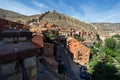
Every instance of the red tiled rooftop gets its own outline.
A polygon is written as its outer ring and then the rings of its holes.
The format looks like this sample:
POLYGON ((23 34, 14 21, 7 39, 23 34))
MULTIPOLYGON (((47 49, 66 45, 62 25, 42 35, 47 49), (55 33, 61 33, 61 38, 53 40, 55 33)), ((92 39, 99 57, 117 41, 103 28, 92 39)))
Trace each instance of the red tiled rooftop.
POLYGON ((82 42, 78 41, 75 39, 71 37, 72 38, 68 38, 67 40, 67 44, 69 48, 69 51, 72 53, 74 53, 75 50, 79 48, 81 51, 81 52, 85 53, 86 50, 89 50, 89 48, 85 46, 82 42))
POLYGON ((35 35, 34 37, 33 35, 32 41, 37 47, 42 48, 43 46, 43 37, 40 35, 35 35))

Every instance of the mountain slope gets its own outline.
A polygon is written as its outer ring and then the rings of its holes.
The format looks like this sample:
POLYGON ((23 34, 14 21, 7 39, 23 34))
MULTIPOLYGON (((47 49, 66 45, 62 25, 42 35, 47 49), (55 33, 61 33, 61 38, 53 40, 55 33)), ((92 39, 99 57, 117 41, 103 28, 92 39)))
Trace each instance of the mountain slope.
POLYGON ((0 18, 12 20, 13 19, 18 19, 18 20, 23 18, 27 16, 17 13, 7 10, 1 9, 0 7, 0 18))
POLYGON ((120 30, 120 23, 93 23, 93 25, 97 27, 99 29, 105 31, 118 30, 120 30))
POLYGON ((97 26, 97 28, 99 32, 104 34, 106 31, 116 32, 120 31, 120 23, 92 23, 96 28, 97 26))
POLYGON ((34 19, 39 17, 40 21, 47 21, 48 23, 52 23, 60 25, 64 27, 70 27, 79 29, 83 30, 81 29, 88 30, 94 30, 95 32, 95 28, 93 27, 94 26, 88 23, 86 23, 82 21, 80 21, 74 18, 69 17, 63 14, 60 14, 54 11, 52 12, 49 11, 44 13, 45 14, 39 14, 30 16, 26 16, 18 13, 16 13, 12 11, 1 9, 0 10, 0 18, 7 19, 8 20, 17 21, 15 20, 19 21, 19 20, 23 22, 25 22, 31 19, 34 19))
POLYGON ((65 27, 69 27, 82 29, 89 30, 95 30, 95 29, 92 24, 86 23, 82 21, 76 19, 62 14, 55 12, 56 11, 50 12, 49 11, 45 13, 44 12, 43 16, 40 17, 40 20, 43 21, 48 21, 46 22, 57 24, 65 27))

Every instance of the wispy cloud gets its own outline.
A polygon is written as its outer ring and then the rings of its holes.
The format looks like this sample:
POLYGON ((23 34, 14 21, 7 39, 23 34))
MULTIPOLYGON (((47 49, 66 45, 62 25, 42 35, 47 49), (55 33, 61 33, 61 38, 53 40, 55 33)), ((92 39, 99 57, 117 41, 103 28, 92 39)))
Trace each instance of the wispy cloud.
MULTIPOLYGON (((104 3, 104 2, 108 3, 110 1, 108 0, 102 0, 101 1, 103 3, 102 4, 98 4, 100 3, 96 2, 101 0, 97 0, 83 0, 86 1, 82 4, 81 2, 79 5, 74 5, 73 6, 72 1, 69 5, 66 0, 66 3, 65 0, 31 0, 27 2, 31 4, 30 5, 26 5, 27 3, 24 4, 24 2, 25 0, 22 1, 18 0, 0 0, 0 8, 1 8, 14 11, 22 14, 27 15, 39 14, 46 11, 51 10, 49 11, 53 10, 57 10, 57 11, 66 15, 71 16, 83 21, 92 22, 120 22, 120 2, 114 3, 115 4, 109 7, 109 5, 104 3), (110 8, 104 9, 104 6, 106 7, 106 6, 110 8), (102 6, 102 10, 101 8, 102 6)), ((79 1, 83 1, 81 0, 76 0, 79 4, 79 1)))
POLYGON ((35 14, 40 13, 39 11, 35 10, 34 9, 20 3, 14 0, 0 0, 0 8, 1 8, 13 11, 26 15, 31 15, 35 14))
POLYGON ((42 12, 43 12, 49 9, 50 7, 43 3, 44 2, 39 2, 36 0, 32 0, 32 3, 42 12))
MULTIPOLYGON (((112 8, 105 11, 98 12, 95 8, 94 6, 94 8, 88 5, 86 5, 79 7, 84 11, 85 15, 81 18, 85 20, 85 21, 92 22, 120 22, 120 2, 118 3, 112 7, 112 8)), ((98 7, 97 5, 96 7, 98 7)))
POLYGON ((59 0, 55 2, 54 0, 44 0, 45 3, 49 6, 48 10, 56 10, 61 13, 64 13, 66 15, 71 16, 77 18, 78 14, 79 14, 79 12, 75 10, 72 6, 65 3, 64 4, 64 0, 59 0), (76 16, 76 17, 75 17, 75 16, 76 16))

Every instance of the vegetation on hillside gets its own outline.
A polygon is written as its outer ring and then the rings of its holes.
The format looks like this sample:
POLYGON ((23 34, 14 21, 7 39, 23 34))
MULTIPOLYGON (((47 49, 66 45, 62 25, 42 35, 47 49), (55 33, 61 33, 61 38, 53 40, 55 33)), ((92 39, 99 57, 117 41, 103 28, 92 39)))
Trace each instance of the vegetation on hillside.
POLYGON ((78 35, 75 35, 74 38, 79 41, 82 41, 83 43, 84 39, 85 38, 82 38, 78 35))
POLYGON ((120 51, 119 53, 120 49, 120 41, 117 41, 113 38, 108 38, 105 40, 105 44, 103 46, 99 41, 93 44, 95 45, 91 46, 91 56, 89 64, 88 72, 92 75, 93 80, 120 80, 120 51))
POLYGON ((120 35, 118 34, 114 35, 112 37, 118 40, 120 40, 120 35))
POLYGON ((45 42, 53 43, 57 43, 57 38, 58 32, 53 30, 49 30, 47 31, 44 32, 45 39, 46 37, 45 42))

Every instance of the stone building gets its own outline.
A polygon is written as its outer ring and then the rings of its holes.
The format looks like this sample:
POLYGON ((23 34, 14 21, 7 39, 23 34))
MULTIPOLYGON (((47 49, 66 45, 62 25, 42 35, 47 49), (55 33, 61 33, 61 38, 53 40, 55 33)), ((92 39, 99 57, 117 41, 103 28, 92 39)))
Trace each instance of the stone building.
POLYGON ((43 46, 44 54, 44 59, 47 64, 48 62, 48 66, 49 64, 51 68, 56 72, 58 72, 58 63, 55 59, 54 54, 54 44, 48 43, 44 43, 44 48, 43 46))
POLYGON ((39 35, 35 34, 37 35, 33 35, 32 40, 33 43, 36 44, 37 47, 42 48, 43 48, 44 43, 43 45, 44 41, 43 43, 43 36, 39 35))
POLYGON ((60 31, 59 32, 59 36, 64 36, 66 38, 71 36, 71 31, 67 30, 63 30, 65 31, 62 30, 60 31))
MULTIPOLYGON (((38 55, 38 53, 39 47, 35 46, 37 45, 33 43, 31 39, 32 39, 32 33, 28 31, 14 30, 5 30, 0 33, 0 39, 1 37, 0 42, 0 80, 26 80, 24 79, 29 80, 27 79, 31 80, 35 80, 36 78, 37 72, 36 55, 38 55)), ((35 40, 34 41, 35 43, 35 40)))
POLYGON ((16 29, 20 30, 24 28, 24 24, 17 22, 15 22, 3 19, 0 18, 0 30, 12 29, 16 29))
POLYGON ((44 56, 53 57, 54 57, 54 44, 48 43, 44 43, 44 47, 43 48, 44 52, 44 56))
POLYGON ((67 43, 65 44, 68 46, 66 46, 69 51, 70 52, 74 62, 75 62, 81 65, 86 66, 87 66, 88 62, 89 62, 90 50, 89 48, 85 46, 82 42, 80 42, 75 39, 71 37, 67 39, 67 43))
POLYGON ((58 64, 59 64, 55 59, 55 58, 48 57, 44 56, 44 59, 45 61, 50 67, 53 71, 58 72, 58 64))

